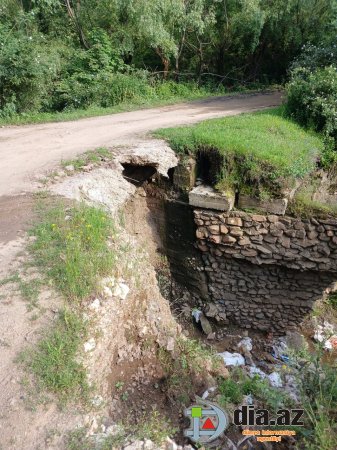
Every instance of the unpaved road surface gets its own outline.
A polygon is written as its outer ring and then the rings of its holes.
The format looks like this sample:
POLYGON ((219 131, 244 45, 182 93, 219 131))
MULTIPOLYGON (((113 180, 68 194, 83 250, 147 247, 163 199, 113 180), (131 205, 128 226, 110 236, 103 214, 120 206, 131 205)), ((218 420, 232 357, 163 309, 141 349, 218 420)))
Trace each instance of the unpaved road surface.
POLYGON ((282 95, 279 91, 274 93, 241 95, 233 97, 217 97, 176 105, 79 120, 78 121, 22 126, 10 126, 0 129, 0 166, 1 170, 0 185, 0 196, 17 194, 32 189, 32 180, 45 171, 49 170, 59 162, 73 157, 88 150, 100 147, 130 144, 146 133, 157 128, 194 123, 210 118, 233 115, 279 105, 282 95))
MULTIPOLYGON (((33 283, 37 274, 35 268, 29 265, 29 253, 25 250, 29 239, 25 231, 35 216, 36 197, 31 193, 37 187, 36 179, 45 172, 56 167, 62 159, 68 159, 88 150, 103 146, 109 147, 122 146, 119 151, 124 156, 139 142, 144 148, 144 134, 157 128, 197 122, 209 118, 236 114, 279 105, 281 101, 281 93, 264 94, 217 98, 178 105, 69 122, 4 128, 0 129, 0 355, 0 450, 59 450, 64 448, 63 438, 68 431, 92 422, 89 415, 82 416, 81 410, 76 411, 76 404, 72 409, 60 411, 50 397, 48 402, 43 392, 37 392, 34 384, 29 384, 30 376, 15 360, 22 350, 33 348, 45 331, 51 327, 56 317, 55 313, 63 306, 63 300, 47 286, 39 293, 38 306, 31 310, 23 294, 14 283, 3 282, 6 277, 19 274, 25 282, 33 283)), ((141 228, 144 239, 151 241, 150 235, 143 232, 146 209, 141 208, 141 215, 135 212, 129 220, 135 227, 135 232, 141 228)), ((155 143, 157 154, 154 161, 158 162, 163 156, 163 150, 155 143)), ((81 174, 76 174, 71 177, 66 176, 60 183, 67 183, 81 174)), ((95 371, 101 374, 101 367, 95 366, 95 371)), ((108 194, 118 196, 112 188, 108 194)), ((113 318, 117 314, 113 303, 113 318)), ((105 351, 106 356, 115 351, 105 351)), ((153 286, 147 277, 148 286, 153 286)), ((108 321, 109 327, 116 327, 108 321)))

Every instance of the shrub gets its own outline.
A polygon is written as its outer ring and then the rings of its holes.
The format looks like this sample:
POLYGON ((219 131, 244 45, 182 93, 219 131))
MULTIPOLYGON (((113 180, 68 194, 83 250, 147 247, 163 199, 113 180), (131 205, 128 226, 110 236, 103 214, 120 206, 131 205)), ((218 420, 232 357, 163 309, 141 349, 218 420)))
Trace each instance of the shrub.
POLYGON ((36 33, 32 32, 27 33, 10 29, 10 28, 0 24, 0 117, 9 117, 17 113, 41 110, 47 104, 53 81, 60 67, 60 62, 56 48, 51 45, 42 37, 36 33))
POLYGON ((312 47, 297 61, 293 64, 290 81, 287 86, 287 99, 286 112, 302 125, 322 133, 325 139, 326 149, 322 159, 323 166, 329 166, 337 159, 334 153, 337 149, 337 51, 335 48, 331 49, 319 49, 315 47, 312 47))

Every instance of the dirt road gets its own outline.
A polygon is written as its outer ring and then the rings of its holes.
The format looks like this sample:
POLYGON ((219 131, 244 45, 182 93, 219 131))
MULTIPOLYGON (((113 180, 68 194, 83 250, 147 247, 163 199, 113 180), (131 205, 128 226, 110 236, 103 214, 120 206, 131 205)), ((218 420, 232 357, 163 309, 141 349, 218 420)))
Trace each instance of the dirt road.
POLYGON ((218 97, 176 105, 79 120, 78 121, 22 126, 11 126, 0 129, 0 166, 1 170, 0 185, 0 196, 15 194, 32 189, 32 181, 36 175, 50 169, 63 159, 68 159, 88 150, 103 146, 107 147, 132 143, 146 133, 157 128, 193 123, 210 118, 232 115, 278 105, 281 103, 281 93, 239 95, 234 97, 218 97))

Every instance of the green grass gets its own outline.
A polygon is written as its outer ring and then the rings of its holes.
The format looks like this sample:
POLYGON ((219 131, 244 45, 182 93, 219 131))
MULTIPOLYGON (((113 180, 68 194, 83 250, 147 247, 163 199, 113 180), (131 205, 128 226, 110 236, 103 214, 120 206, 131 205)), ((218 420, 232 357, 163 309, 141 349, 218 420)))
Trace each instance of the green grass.
POLYGON ((13 289, 18 290, 23 299, 25 299, 28 303, 28 310, 30 311, 34 308, 38 307, 38 299, 42 282, 41 280, 36 278, 27 280, 22 279, 18 272, 14 274, 1 280, 0 281, 0 287, 9 284, 14 284, 18 287, 13 289))
POLYGON ((69 165, 73 165, 75 170, 78 171, 82 169, 85 166, 91 163, 95 164, 99 163, 103 160, 108 159, 112 159, 112 153, 106 148, 102 147, 91 151, 86 152, 82 155, 76 158, 69 160, 62 160, 62 167, 64 168, 69 165))
POLYGON ((289 203, 287 210, 288 213, 294 216, 308 219, 312 217, 320 218, 333 217, 337 217, 337 205, 326 204, 313 200, 306 195, 302 191, 294 197, 289 203))
POLYGON ((158 130, 155 135, 166 139, 177 153, 182 154, 204 152, 211 156, 217 152, 224 161, 219 164, 216 182, 219 189, 226 189, 229 180, 232 187, 241 190, 247 189, 252 190, 254 195, 266 191, 277 196, 284 187, 293 186, 295 179, 307 177, 315 168, 316 161, 323 150, 323 142, 321 138, 304 130, 299 126, 283 116, 282 107, 265 111, 205 121, 193 126, 181 127, 158 130))
POLYGON ((70 301, 80 301, 97 290, 99 280, 102 276, 110 274, 115 264, 115 255, 107 245, 108 238, 116 235, 112 221, 104 211, 83 205, 68 208, 62 203, 44 212, 40 223, 35 226, 31 233, 37 238, 30 248, 35 263, 48 278, 52 280, 56 288, 70 301))
POLYGON ((87 437, 87 430, 83 427, 70 432, 66 441, 66 450, 106 450, 119 449, 126 445, 129 441, 144 440, 150 440, 155 443, 158 447, 161 446, 167 437, 171 437, 179 431, 173 427, 169 419, 162 415, 154 408, 150 414, 144 412, 143 416, 138 419, 136 424, 132 415, 116 427, 116 433, 98 440, 91 436, 87 437))
POLYGON ((246 92, 261 92, 261 90, 242 87, 230 92, 226 92, 223 88, 217 89, 205 87, 197 88, 195 84, 191 85, 192 89, 188 88, 188 84, 184 83, 184 88, 179 87, 175 93, 171 87, 166 90, 164 85, 156 96, 148 98, 144 97, 140 97, 130 102, 124 102, 111 107, 104 107, 93 105, 85 109, 76 109, 59 112, 40 112, 24 113, 6 118, 0 118, 0 125, 17 125, 54 122, 69 121, 130 111, 153 107, 168 105, 181 102, 200 99, 215 96, 231 95, 246 92))
POLYGON ((291 402, 288 396, 282 390, 271 387, 268 381, 260 378, 257 374, 251 378, 246 375, 243 371, 238 368, 231 372, 231 378, 219 379, 220 402, 225 408, 230 403, 237 405, 242 404, 243 396, 251 394, 255 400, 259 400, 262 404, 273 412, 285 406, 291 406, 291 402))
POLYGON ((80 346, 87 333, 87 324, 76 314, 68 310, 64 310, 60 314, 55 325, 52 329, 39 343, 36 349, 32 350, 26 357, 29 366, 41 386, 58 395, 64 403, 76 397, 84 397, 88 391, 85 369, 82 364, 77 361, 78 354, 80 346))
POLYGON ((200 386, 196 387, 193 382, 198 379, 199 381, 207 376, 208 371, 214 374, 218 373, 221 363, 214 350, 193 339, 185 339, 177 338, 175 341, 175 350, 176 354, 173 358, 172 353, 161 347, 158 350, 158 359, 165 375, 165 391, 167 396, 172 400, 187 406, 190 398, 193 394, 200 386))

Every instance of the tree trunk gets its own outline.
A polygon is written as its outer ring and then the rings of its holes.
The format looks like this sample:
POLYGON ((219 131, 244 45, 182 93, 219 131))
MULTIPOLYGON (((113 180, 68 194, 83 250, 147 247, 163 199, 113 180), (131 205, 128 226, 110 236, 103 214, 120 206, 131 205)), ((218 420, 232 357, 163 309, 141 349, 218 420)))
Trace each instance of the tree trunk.
MULTIPOLYGON (((85 38, 85 36, 79 21, 78 18, 77 13, 75 9, 72 5, 72 4, 71 0, 65 0, 65 5, 69 16, 74 23, 77 30, 80 42, 83 47, 87 49, 89 48, 89 46, 85 38)), ((80 6, 80 1, 78 1, 77 3, 77 7, 79 10, 80 6)))
POLYGON ((162 48, 157 47, 156 50, 157 55, 159 56, 163 65, 163 79, 167 79, 167 78, 169 71, 169 60, 164 54, 161 49, 162 48))

